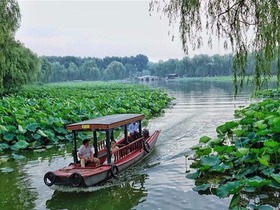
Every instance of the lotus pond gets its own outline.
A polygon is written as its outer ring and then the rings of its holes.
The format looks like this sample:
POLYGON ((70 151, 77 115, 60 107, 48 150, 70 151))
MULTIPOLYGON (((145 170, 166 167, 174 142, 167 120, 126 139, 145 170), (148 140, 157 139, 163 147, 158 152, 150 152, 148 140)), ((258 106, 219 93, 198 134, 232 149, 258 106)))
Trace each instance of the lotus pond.
POLYGON ((47 86, 26 90, 20 94, 10 96, 12 100, 4 98, 0 109, 5 111, 3 115, 7 120, 16 119, 18 124, 10 126, 2 122, 1 133, 1 145, 2 149, 0 163, 0 209, 97 209, 101 210, 114 209, 185 209, 192 210, 242 208, 255 209, 269 209, 278 208, 279 200, 276 190, 272 190, 271 186, 277 186, 278 177, 277 172, 277 142, 272 130, 277 128, 277 119, 274 115, 277 106, 270 98, 260 104, 254 102, 251 106, 250 90, 244 90, 235 99, 233 87, 231 83, 204 81, 199 79, 188 81, 161 81, 133 87, 128 84, 106 84, 97 84, 95 92, 91 87, 76 83, 75 88, 67 87, 67 84, 61 84, 55 87, 52 92, 47 86), (60 129, 64 123, 101 115, 107 111, 111 113, 137 110, 134 106, 147 111, 148 120, 144 125, 151 130, 158 129, 162 130, 155 149, 144 161, 133 167, 116 179, 102 185, 84 190, 74 190, 70 188, 50 188, 44 185, 43 180, 44 173, 67 165, 72 161, 71 153, 70 136, 60 129), (251 149, 251 142, 256 138, 262 141, 251 149), (165 108, 171 100, 174 104, 171 108, 165 108), (35 122, 41 122, 46 126, 39 127, 35 122), (66 86, 65 92, 67 96, 59 89, 66 86), (99 94, 106 98, 96 99, 99 94), (240 168, 238 172, 234 169, 234 165, 240 168), (93 100, 86 100, 87 95, 93 100), (90 107, 90 111, 86 111, 86 107, 90 107), (38 106, 34 101, 41 102, 38 106), (140 88, 134 93, 134 88, 140 88), (248 167, 254 164, 258 167, 248 167), (185 156, 191 157, 188 161, 185 156), (262 151, 261 146, 266 147, 262 151))

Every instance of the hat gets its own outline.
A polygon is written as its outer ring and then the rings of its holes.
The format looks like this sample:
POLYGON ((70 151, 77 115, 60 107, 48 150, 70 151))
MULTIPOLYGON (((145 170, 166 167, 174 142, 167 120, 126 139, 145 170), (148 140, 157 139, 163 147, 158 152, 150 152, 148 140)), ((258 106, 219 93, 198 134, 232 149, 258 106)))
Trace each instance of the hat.
POLYGON ((84 145, 91 140, 87 139, 84 139, 82 143, 84 144, 82 145, 84 145))

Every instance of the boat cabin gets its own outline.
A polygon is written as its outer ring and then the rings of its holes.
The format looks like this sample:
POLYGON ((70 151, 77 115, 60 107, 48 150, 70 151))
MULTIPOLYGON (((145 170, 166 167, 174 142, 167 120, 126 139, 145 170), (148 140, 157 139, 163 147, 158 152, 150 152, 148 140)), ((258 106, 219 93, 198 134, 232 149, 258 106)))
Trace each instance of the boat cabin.
MULTIPOLYGON (((138 123, 138 130, 141 131, 142 129, 141 121, 145 118, 143 114, 114 114, 93 119, 80 122, 67 125, 66 128, 67 130, 71 130, 73 134, 73 147, 72 154, 73 152, 74 163, 78 163, 77 148, 77 140, 78 132, 84 132, 88 131, 92 132, 93 140, 94 156, 100 158, 102 155, 100 152, 100 146, 99 148, 100 143, 97 138, 97 132, 105 132, 106 137, 103 143, 105 147, 107 152, 103 152, 103 155, 107 155, 106 156, 107 162, 109 165, 111 162, 110 147, 111 147, 110 143, 114 136, 114 129, 122 127, 124 135, 123 143, 128 145, 129 141, 128 128, 129 124, 136 122, 138 123)), ((141 132, 138 133, 141 135, 141 132)))

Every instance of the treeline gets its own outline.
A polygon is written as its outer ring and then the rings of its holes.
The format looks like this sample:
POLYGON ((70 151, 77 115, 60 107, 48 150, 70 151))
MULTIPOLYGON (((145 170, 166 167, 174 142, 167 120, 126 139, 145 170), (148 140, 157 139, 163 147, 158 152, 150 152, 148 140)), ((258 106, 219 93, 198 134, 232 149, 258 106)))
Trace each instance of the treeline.
MULTIPOLYGON (((166 61, 150 62, 147 56, 140 54, 136 56, 126 57, 106 57, 102 59, 91 57, 84 58, 72 56, 66 56, 62 57, 56 56, 45 56, 39 57, 28 49, 18 42, 13 42, 7 50, 5 58, 0 67, 4 71, 2 85, 1 94, 10 93, 15 91, 25 84, 36 83, 45 83, 71 81, 81 80, 85 81, 108 80, 119 80, 135 78, 139 76, 150 75, 157 76, 163 78, 168 74, 177 73, 179 77, 202 77, 225 76, 232 75, 232 67, 233 57, 231 54, 220 56, 222 55, 207 56, 209 55, 198 55, 192 58, 186 57, 182 59, 170 59, 166 61)), ((253 56, 249 55, 246 69, 247 75, 253 75, 255 61, 253 56)), ((277 62, 272 62, 272 74, 277 74, 277 62)))
POLYGON ((93 58, 89 57, 85 58, 70 56, 61 57, 53 56, 45 56, 41 57, 41 70, 38 76, 38 81, 46 83, 51 82, 71 81, 76 80, 94 81, 97 80, 119 80, 123 79, 137 75, 137 72, 141 72, 146 69, 149 61, 147 56, 139 54, 140 55, 128 57, 106 57, 102 59, 98 58, 93 58))
MULTIPOLYGON (((164 78, 167 74, 176 73, 181 77, 188 77, 225 76, 232 75, 232 69, 233 55, 231 54, 220 56, 222 55, 207 56, 209 55, 198 55, 192 58, 186 57, 180 60, 178 59, 170 59, 166 61, 150 62, 147 56, 140 54, 136 56, 126 57, 106 57, 102 59, 98 58, 83 58, 71 56, 59 57, 54 56, 48 57, 41 57, 42 65, 40 76, 38 81, 43 82, 54 82, 80 80, 118 80, 136 77, 146 75, 151 75, 164 78)), ((253 56, 249 54, 246 71, 248 76, 253 74, 255 64, 255 60, 253 56)), ((272 63, 272 74, 276 74, 277 70, 277 63, 276 61, 272 63)))

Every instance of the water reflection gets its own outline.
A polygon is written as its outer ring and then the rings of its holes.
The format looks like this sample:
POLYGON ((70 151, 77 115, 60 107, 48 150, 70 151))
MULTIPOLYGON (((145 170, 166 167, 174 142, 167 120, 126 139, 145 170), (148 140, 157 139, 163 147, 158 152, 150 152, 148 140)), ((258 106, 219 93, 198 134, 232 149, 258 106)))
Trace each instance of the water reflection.
POLYGON ((103 188, 93 187, 91 188, 92 192, 83 192, 85 191, 71 192, 55 191, 52 196, 51 199, 47 200, 46 205, 48 209, 58 209, 79 210, 90 209, 107 210, 130 209, 135 206, 144 201, 148 193, 144 186, 145 181, 148 177, 148 175, 144 174, 137 176, 131 177, 126 181, 120 181, 116 180, 112 183, 103 188), (99 190, 93 190, 97 188, 99 190))
POLYGON ((21 164, 21 162, 12 162, 8 163, 8 167, 10 167, 14 169, 15 170, 11 173, 0 173, 0 209, 12 209, 16 210, 29 209, 33 209, 35 205, 34 204, 34 200, 36 200, 38 195, 37 192, 30 189, 30 185, 32 181, 26 173, 21 164))

